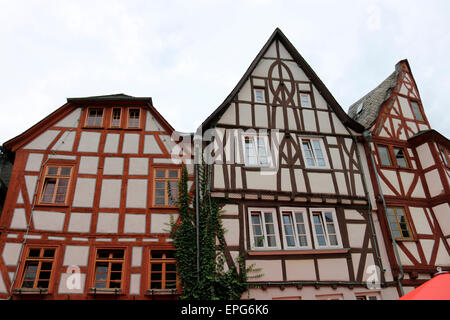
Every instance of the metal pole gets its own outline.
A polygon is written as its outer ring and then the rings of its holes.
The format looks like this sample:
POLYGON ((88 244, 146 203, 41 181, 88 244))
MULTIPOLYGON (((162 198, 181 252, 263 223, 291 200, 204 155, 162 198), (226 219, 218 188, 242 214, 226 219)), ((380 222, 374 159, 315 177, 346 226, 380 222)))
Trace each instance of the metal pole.
POLYGON ((196 236, 197 254, 196 258, 197 268, 197 281, 201 280, 200 279, 200 230, 199 225, 200 221, 199 212, 199 161, 200 151, 199 144, 201 141, 201 135, 199 137, 199 132, 201 133, 201 129, 199 128, 194 138, 194 159, 195 181, 195 202, 196 224, 196 236))

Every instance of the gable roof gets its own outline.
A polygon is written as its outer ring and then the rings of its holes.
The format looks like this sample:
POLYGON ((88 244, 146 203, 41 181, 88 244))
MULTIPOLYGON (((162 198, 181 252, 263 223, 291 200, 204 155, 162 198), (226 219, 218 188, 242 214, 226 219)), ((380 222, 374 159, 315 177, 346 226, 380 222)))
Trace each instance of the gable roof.
POLYGON ((350 106, 348 110, 348 115, 353 119, 357 121, 367 129, 373 126, 378 116, 382 104, 390 98, 392 92, 398 83, 398 79, 402 72, 401 63, 407 60, 403 60, 396 64, 394 72, 390 75, 374 89, 350 106), (362 108, 358 110, 361 104, 362 104, 362 108))
POLYGON ((141 101, 148 101, 151 105, 152 103, 152 98, 150 97, 135 97, 121 93, 119 94, 103 95, 99 96, 81 97, 71 98, 67 98, 68 103, 69 102, 98 101, 128 101, 132 100, 137 101, 143 100, 141 101))
POLYGON ((67 98, 67 102, 56 110, 30 128, 19 135, 9 140, 3 144, 4 148, 13 152, 22 145, 22 142, 30 139, 38 134, 43 130, 48 127, 50 123, 55 123, 68 115, 78 107, 83 107, 88 102, 115 102, 113 101, 122 102, 130 101, 139 102, 143 102, 152 113, 170 134, 175 130, 156 109, 153 105, 151 97, 135 97, 127 95, 120 93, 122 94, 117 94, 97 96, 74 98, 67 98))
POLYGON ((357 132, 361 132, 364 131, 364 127, 360 124, 349 117, 314 71, 278 27, 275 30, 258 54, 236 86, 217 109, 202 123, 201 128, 206 129, 214 125, 216 119, 222 115, 239 92, 271 45, 275 40, 279 40, 283 44, 287 51, 293 58, 319 92, 344 124, 357 132))

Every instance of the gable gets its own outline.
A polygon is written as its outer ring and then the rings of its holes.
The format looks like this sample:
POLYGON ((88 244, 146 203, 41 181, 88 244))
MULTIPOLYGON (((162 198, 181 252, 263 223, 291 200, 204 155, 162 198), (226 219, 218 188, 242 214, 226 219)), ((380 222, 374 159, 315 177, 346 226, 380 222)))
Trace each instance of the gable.
MULTIPOLYGON (((256 122, 267 123, 268 128, 276 128, 290 130, 304 130, 305 125, 301 123, 303 118, 310 125, 311 112, 297 110, 301 104, 301 94, 308 94, 311 98, 311 110, 330 110, 335 113, 341 124, 349 127, 358 132, 362 132, 364 127, 349 118, 325 86, 310 67, 280 30, 276 29, 266 44, 254 60, 235 88, 225 100, 202 125, 204 130, 218 123, 242 125, 249 127, 256 127, 256 122), (255 88, 263 88, 265 92, 265 102, 269 108, 273 106, 273 110, 266 110, 268 116, 265 120, 264 111, 259 104, 255 104, 255 88), (282 107, 292 108, 296 110, 282 110, 282 107), (258 116, 263 118, 255 120, 258 116), (235 105, 236 101, 239 105, 235 105), (259 109, 256 113, 255 109, 259 109)), ((315 129, 319 130, 318 124, 315 129)), ((315 114, 316 118, 320 116, 315 114)))

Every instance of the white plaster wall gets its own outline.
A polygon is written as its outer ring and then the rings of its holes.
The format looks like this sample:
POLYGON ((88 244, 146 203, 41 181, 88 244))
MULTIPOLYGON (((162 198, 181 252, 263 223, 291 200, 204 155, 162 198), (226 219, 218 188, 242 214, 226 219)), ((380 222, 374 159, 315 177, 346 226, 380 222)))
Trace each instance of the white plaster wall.
POLYGON ((30 202, 33 202, 33 199, 35 191, 37 181, 38 177, 36 176, 24 176, 26 189, 27 189, 28 197, 30 202))
POLYGON ((101 188, 100 205, 101 208, 120 208, 121 188, 122 181, 118 179, 103 179, 101 188))
POLYGON ((251 105, 249 104, 239 103, 239 117, 240 125, 252 127, 251 105))
POLYGON ((124 134, 124 141, 122 151, 122 153, 129 154, 138 154, 140 135, 131 133, 127 134, 128 133, 124 134))
POLYGON ((82 174, 97 174, 98 163, 99 159, 98 157, 86 157, 82 156, 80 160, 79 168, 78 172, 82 174))
POLYGON ((366 226, 365 224, 349 224, 348 222, 347 227, 350 246, 352 248, 363 248, 364 236, 365 236, 366 226))
POLYGON ((146 215, 142 214, 126 214, 125 217, 124 232, 127 233, 145 233, 146 221, 146 215))
POLYGON ((334 194, 335 192, 332 178, 331 174, 327 173, 319 173, 307 172, 311 186, 311 191, 314 193, 321 193, 334 194))
POLYGON ((146 135, 144 139, 144 148, 143 153, 146 154, 161 154, 163 153, 154 136, 152 135, 146 135))
POLYGON ((98 152, 99 144, 101 133, 97 132, 89 132, 85 131, 81 133, 81 136, 78 148, 79 153, 80 152, 98 152))
POLYGON ((130 279, 130 292, 128 292, 132 295, 136 295, 140 294, 140 284, 141 274, 131 274, 130 279))
POLYGON ((120 138, 120 134, 114 134, 108 133, 110 134, 107 134, 104 148, 104 152, 107 153, 117 153, 118 151, 119 142, 120 138))
POLYGON ((14 208, 13 216, 11 222, 10 228, 13 229, 26 229, 27 227, 27 222, 26 218, 25 209, 21 208, 16 208, 15 210, 14 208))
POLYGON ((65 213, 61 212, 55 212, 37 211, 33 211, 32 218, 34 225, 35 230, 54 231, 62 231, 65 217, 65 213))
POLYGON ((148 111, 147 113, 146 124, 145 130, 148 131, 157 131, 159 132, 164 131, 164 130, 159 122, 155 119, 153 115, 148 111))
POLYGON ((146 175, 148 174, 149 160, 148 158, 130 158, 129 161, 129 174, 132 175, 146 175))
POLYGON ((314 132, 318 131, 317 130, 316 124, 315 115, 313 110, 308 110, 304 109, 303 108, 302 113, 304 119, 305 131, 314 132))
POLYGON ((81 112, 81 108, 77 108, 68 115, 55 124, 56 125, 53 126, 58 127, 77 128, 80 118, 81 112))
POLYGON ((72 151, 76 135, 76 131, 66 131, 59 139, 56 143, 52 148, 52 150, 57 151, 72 151))
POLYGON ((233 125, 236 124, 236 116, 235 105, 233 102, 227 109, 224 113, 220 119, 218 123, 221 124, 229 124, 233 125))
POLYGON ((246 267, 253 265, 255 269, 262 269, 255 274, 250 273, 249 276, 258 274, 262 274, 262 276, 257 278, 252 278, 248 279, 248 282, 261 281, 283 281, 281 262, 280 260, 253 260, 249 259, 245 261, 246 267))
POLYGON ((106 157, 105 160, 104 164, 103 173, 105 175, 122 175, 123 173, 124 162, 124 158, 116 157, 106 157))
POLYGON ((47 130, 40 135, 34 139, 23 148, 26 149, 46 150, 51 143, 56 137, 59 133, 61 131, 57 130, 47 130))
POLYGON ((66 247, 65 253, 64 255, 63 266, 74 266, 83 267, 88 265, 89 250, 90 246, 77 246, 69 245, 67 246, 66 247))
POLYGON ((249 171, 246 172, 247 178, 247 185, 248 189, 267 190, 276 190, 276 181, 277 175, 275 174, 267 175, 263 175, 259 172, 249 171))
POLYGON ((287 281, 313 281, 317 280, 316 272, 315 271, 314 260, 286 260, 286 273, 287 281))
POLYGON ((77 280, 74 280, 74 274, 72 273, 61 273, 61 278, 60 278, 58 290, 58 294, 71 294, 69 295, 83 294, 86 281, 86 274, 84 273, 80 273, 79 275, 80 283, 79 281, 80 286, 78 289, 76 285, 78 284, 77 280), (70 290, 69 288, 68 286, 70 286, 70 290))
POLYGON ((89 232, 91 223, 91 218, 92 214, 90 213, 79 213, 73 212, 70 214, 70 218, 68 227, 68 231, 71 232, 81 233, 85 233, 89 232))
POLYGON ((321 281, 349 281, 349 275, 347 263, 346 259, 318 259, 318 263, 319 273, 321 281))
POLYGON ((422 168, 422 169, 426 169, 435 164, 434 160, 431 154, 431 151, 429 147, 428 143, 424 143, 416 148, 420 161, 422 168))
POLYGON ((6 266, 15 266, 17 265, 22 245, 21 243, 5 243, 2 254, 3 262, 4 262, 6 266))
POLYGON ((142 264, 142 258, 143 248, 141 247, 133 247, 132 250, 132 257, 131 266, 134 267, 140 267, 142 264))
POLYGON ((222 224, 225 230, 225 240, 228 246, 238 246, 239 244, 239 220, 237 219, 222 219, 222 224))
POLYGON ((141 179, 128 179, 127 189, 126 206, 128 208, 146 208, 147 196, 148 191, 147 190, 147 180, 141 179))
POLYGON ((440 177, 438 172, 436 168, 434 170, 425 173, 425 177, 427 182, 428 187, 431 197, 434 197, 439 195, 443 193, 444 191, 440 177))
POLYGON ((117 213, 99 213, 98 217, 97 226, 97 232, 100 233, 117 233, 118 231, 119 214, 117 213))
POLYGON ((446 236, 450 235, 450 207, 448 203, 444 203, 437 206, 433 207, 433 211, 444 235, 445 236, 446 236))
POLYGON ((153 213, 151 214, 150 233, 170 233, 170 217, 172 216, 173 221, 177 221, 179 214, 153 213))
POLYGON ((74 207, 93 207, 93 202, 95 190, 96 178, 78 178, 75 189, 73 204, 74 207))
POLYGON ((41 166, 43 158, 43 154, 31 153, 28 156, 27 162, 26 164, 25 171, 39 172, 41 170, 41 166))
POLYGON ((410 214, 412 218, 417 233, 422 234, 432 235, 432 231, 429 224, 424 211, 424 208, 410 207, 409 208, 410 214))

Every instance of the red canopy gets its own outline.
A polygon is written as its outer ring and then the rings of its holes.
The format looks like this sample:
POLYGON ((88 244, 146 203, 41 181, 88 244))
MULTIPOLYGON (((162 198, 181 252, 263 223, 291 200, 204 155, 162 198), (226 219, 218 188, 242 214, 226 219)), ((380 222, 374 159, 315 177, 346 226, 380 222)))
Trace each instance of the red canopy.
POLYGON ((437 275, 414 290, 403 296, 398 300, 450 300, 450 273, 443 273, 437 275))

